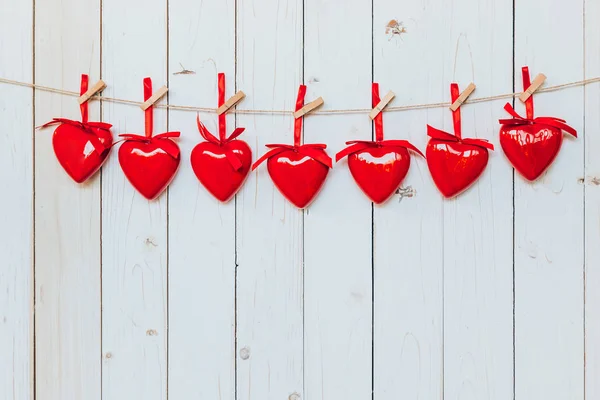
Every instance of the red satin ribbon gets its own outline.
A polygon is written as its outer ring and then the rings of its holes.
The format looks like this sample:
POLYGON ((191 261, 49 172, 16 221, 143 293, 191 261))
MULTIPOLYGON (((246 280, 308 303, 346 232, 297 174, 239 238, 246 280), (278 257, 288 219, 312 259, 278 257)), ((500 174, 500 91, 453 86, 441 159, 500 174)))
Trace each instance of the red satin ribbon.
MULTIPOLYGON (((67 124, 75 126, 79 128, 90 135, 90 142, 98 154, 102 154, 107 149, 111 147, 111 146, 102 142, 96 134, 95 129, 109 130, 112 126, 111 124, 100 122, 88 122, 88 102, 86 101, 80 105, 80 109, 82 121, 71 120, 64 118, 54 118, 50 121, 40 126, 41 129, 54 125, 67 124)), ((88 89, 89 78, 87 74, 81 74, 80 95, 83 95, 88 89)))
MULTIPOLYGON (((197 124, 199 132, 204 139, 212 143, 220 146, 229 142, 235 139, 243 133, 245 128, 237 127, 228 138, 226 135, 226 114, 224 113, 218 116, 219 139, 209 131, 200 120, 198 114, 197 119, 197 124)), ((225 101, 225 77, 224 73, 218 73, 218 105, 219 107, 223 105, 225 101)), ((225 151, 225 154, 227 159, 230 163, 234 170, 239 171, 242 167, 242 163, 238 156, 231 150, 225 151)))
MULTIPOLYGON (((357 140, 345 142, 347 145, 351 145, 336 154, 336 162, 345 157, 363 150, 367 148, 377 148, 386 147, 395 150, 402 148, 407 148, 415 152, 425 158, 425 157, 421 151, 409 142, 405 140, 384 140, 382 112, 381 112, 374 118, 376 141, 365 141, 357 140)), ((372 83, 372 107, 376 107, 380 100, 378 83, 372 83)))
MULTIPOLYGON (((167 139, 180 137, 180 132, 176 131, 162 133, 153 136, 153 104, 145 110, 145 134, 144 136, 136 134, 124 134, 118 135, 126 140, 136 141, 148 143, 156 139, 167 139)), ((144 101, 148 100, 152 95, 152 82, 151 78, 147 77, 143 79, 144 95, 144 101)), ((172 157, 175 158, 179 157, 180 151, 179 147, 175 146, 174 148, 169 148, 163 150, 172 157)), ((116 142, 115 145, 119 142, 116 142)))
POLYGON ((386 140, 378 142, 368 141, 364 141, 356 140, 346 142, 347 145, 351 145, 336 154, 336 162, 347 156, 358 152, 363 150, 367 148, 381 148, 383 147, 390 148, 390 150, 398 150, 402 148, 407 148, 415 152, 424 158, 425 158, 424 154, 417 148, 409 142, 405 140, 386 140))
MULTIPOLYGON (((469 138, 463 139, 462 136, 461 120, 460 105, 453 113, 453 125, 455 134, 453 135, 447 132, 440 130, 429 125, 427 125, 427 135, 432 138, 443 141, 454 142, 458 142, 482 147, 490 150, 494 150, 494 145, 485 139, 479 139, 469 138)), ((451 95, 452 103, 454 103, 460 94, 459 88, 457 83, 451 83, 451 95)))
MULTIPOLYGON (((530 125, 535 123, 542 124, 554 127, 566 132, 577 138, 577 131, 569 125, 567 125, 565 120, 554 117, 534 117, 534 111, 533 94, 525 101, 526 111, 526 118, 524 118, 516 112, 510 103, 507 103, 503 108, 514 118, 510 119, 500 119, 499 122, 504 125, 512 125, 516 126, 521 125, 530 125)), ((530 75, 528 67, 522 67, 523 85, 525 91, 530 85, 530 75)))
MULTIPOLYGON (((88 89, 89 80, 89 76, 86 74, 82 74, 81 76, 80 91, 80 96, 84 94, 88 89)), ((88 102, 86 101, 81 104, 80 105, 80 109, 82 121, 83 124, 86 124, 88 121, 88 102)))
MULTIPOLYGON (((152 137, 153 129, 153 110, 154 106, 152 105, 145 110, 145 133, 146 137, 152 137)), ((150 77, 143 78, 144 96, 144 101, 147 101, 152 95, 152 81, 150 77)))
MULTIPOLYGON (((151 137, 135 134, 124 134, 118 135, 128 141, 137 141, 147 143, 149 143, 154 140, 167 139, 172 138, 176 138, 180 137, 180 132, 176 131, 162 133, 151 137)), ((171 157, 176 158, 179 156, 180 152, 179 147, 175 146, 174 148, 168 148, 164 149, 171 157)))
MULTIPOLYGON (((272 149, 256 161, 252 166, 252 170, 256 169, 264 161, 282 152, 290 150, 313 159, 321 163, 330 168, 332 168, 332 159, 325 153, 321 151, 328 147, 324 144, 301 144, 302 135, 302 121, 303 117, 295 118, 294 127, 294 145, 280 144, 267 144, 266 147, 272 149)), ((297 98, 295 111, 300 110, 303 106, 307 87, 304 85, 300 85, 297 98)))

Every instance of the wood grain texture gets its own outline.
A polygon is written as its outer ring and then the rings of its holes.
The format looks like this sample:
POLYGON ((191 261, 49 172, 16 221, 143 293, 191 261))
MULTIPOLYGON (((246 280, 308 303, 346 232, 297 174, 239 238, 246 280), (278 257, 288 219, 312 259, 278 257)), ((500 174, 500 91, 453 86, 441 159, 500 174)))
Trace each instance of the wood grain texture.
MULTIPOLYGON (((116 147, 115 152, 104 168, 102 195, 102 300, 103 309, 102 330, 102 352, 103 356, 102 385, 103 399, 130 399, 163 400, 167 395, 167 192, 163 193, 157 200, 148 201, 130 185, 119 166, 116 147)), ((109 84, 104 95, 139 100, 143 100, 143 78, 148 76, 153 79, 153 89, 158 88, 167 83, 167 9, 165 0, 133 0, 125 3, 118 0, 103 0, 102 53, 103 79, 109 84)), ((144 133, 144 112, 137 106, 106 103, 103 109, 104 120, 113 123, 115 133, 144 133)), ((154 134, 165 133, 167 126, 165 109, 154 109, 154 134)))
MULTIPOLYGON (((411 152, 411 167, 398 193, 382 206, 374 207, 374 400, 394 400, 401 398, 437 399, 443 396, 443 202, 430 177, 425 160, 411 152)), ((373 38, 374 46, 374 80, 380 82, 380 91, 394 90, 396 96, 393 105, 424 103, 432 99, 447 100, 448 87, 451 77, 447 72, 447 47, 453 45, 448 35, 446 18, 441 2, 416 1, 400 3, 386 0, 374 0, 373 38), (385 33, 392 19, 406 27, 407 34, 385 33)), ((384 113, 384 131, 387 139, 407 139, 424 152, 427 141, 426 123, 441 127, 449 113, 447 107, 426 111, 420 110, 398 113, 384 113)))
MULTIPOLYGON (((100 180, 98 174, 82 185, 73 182, 57 162, 51 144, 52 128, 35 132, 35 206, 36 358, 36 400, 74 399, 99 400, 101 391, 101 347, 100 208, 100 180)), ((95 0, 51 0, 35 2, 35 83, 79 92, 81 73, 87 73, 92 81, 100 79, 100 3, 95 0)), ((35 98, 35 125, 39 126, 55 116, 80 120, 80 109, 76 98, 38 91, 35 98)), ((90 104, 90 121, 97 121, 99 116, 99 103, 90 104)))
MULTIPOLYGON (((304 293, 304 347, 305 398, 318 400, 337 399, 366 399, 371 397, 372 339, 372 289, 371 203, 354 182, 348 170, 347 163, 344 159, 331 170, 320 195, 305 212, 304 223, 305 286, 304 293)), ((305 5, 304 77, 308 88, 307 100, 323 95, 325 103, 321 110, 336 108, 371 108, 371 8, 369 2, 354 0, 345 3, 346 12, 340 13, 340 4, 336 1, 306 0, 305 5), (329 28, 342 25, 354 26, 351 30, 329 28)), ((305 120, 304 143, 326 143, 331 157, 345 146, 345 140, 371 139, 371 121, 367 114, 349 115, 309 115, 305 120)))
MULTIPOLYGON (((34 357, 33 344, 33 212, 33 117, 32 113, 33 91, 28 88, 0 85, 0 180, 4 193, 1 201, 3 210, 0 214, 0 251, 2 257, 0 275, 0 399, 25 400, 33 398, 33 361, 34 357)), ((33 76, 33 41, 32 34, 33 10, 30 4, 23 2, 14 4, 9 0, 0 0, 0 9, 11 7, 11 13, 0 13, 0 53, 3 59, 0 63, 0 74, 7 78, 31 83, 33 76)))
MULTIPOLYGON (((545 174, 532 184, 515 175, 515 398, 582 399, 584 390, 583 271, 584 242, 583 231, 583 186, 579 181, 583 175, 584 140, 566 136, 558 157, 545 174)), ((542 72, 548 77, 546 84, 551 85, 583 79, 583 0, 571 1, 568 8, 562 1, 527 0, 516 2, 515 17, 515 84, 518 91, 522 87, 521 66, 529 65, 532 76, 542 72), (567 30, 557 30, 556 26, 568 26, 567 30), (533 14, 538 15, 534 23, 530 20, 533 14)), ((554 116, 565 119, 580 132, 583 128, 584 98, 583 87, 564 89, 559 92, 535 95, 535 111, 538 116, 554 116)), ((518 104, 517 111, 523 112, 523 106, 518 104)))
MULTIPOLYGON (((237 198, 237 249, 238 263, 237 286, 237 400, 303 398, 303 221, 302 214, 277 191, 266 170, 266 165, 262 165, 250 177, 237 198)), ((237 108, 264 109, 293 109, 302 75, 302 0, 254 0, 238 2, 237 19, 237 86, 247 94, 246 100, 237 108)), ((268 150, 263 146, 268 143, 293 143, 293 121, 291 116, 259 115, 238 115, 238 124, 248 130, 243 134, 257 158, 268 150)))
MULTIPOLYGON (((0 227, 0 400, 188 400, 333 400, 464 399, 600 400, 600 275, 597 271, 600 235, 599 84, 594 84, 535 95, 536 115, 563 117, 581 134, 578 139, 566 137, 556 163, 535 183, 526 182, 512 170, 498 143, 498 131, 504 100, 463 105, 463 136, 490 139, 497 147, 478 183, 455 200, 444 200, 433 184, 425 161, 413 153, 410 171, 395 197, 374 208, 352 179, 345 160, 335 166, 315 202, 302 213, 276 190, 264 164, 252 174, 235 200, 221 205, 198 183, 189 163, 190 151, 201 140, 193 112, 154 110, 155 133, 181 130, 182 165, 168 193, 149 203, 128 183, 119 165, 116 145, 102 173, 79 186, 60 167, 51 148, 52 130, 31 131, 53 117, 80 118, 77 97, 0 84, 0 185, 4 191, 0 227)), ((247 94, 238 109, 293 110, 299 83, 308 84, 307 102, 323 95, 323 110, 371 107, 371 81, 379 82, 382 97, 390 90, 396 94, 391 107, 449 101, 449 82, 456 81, 464 91, 470 81, 477 85, 476 98, 522 90, 521 66, 530 65, 532 77, 544 72, 549 86, 600 76, 600 0, 417 0, 413 1, 255 0, 43 0, 21 2, 0 0, 0 37, 0 77, 78 92, 81 73, 107 82, 106 96, 143 101, 142 78, 152 76, 155 90, 167 84, 170 91, 159 103, 217 107, 217 72, 226 72, 228 98, 240 89, 247 94)), ((345 140, 372 138, 372 124, 367 112, 335 115, 310 114, 305 120, 305 143, 327 142, 330 156, 345 147, 345 140)), ((407 139, 424 151, 427 141, 426 124, 451 131, 451 112, 445 107, 384 113, 385 139, 407 139)), ((228 117, 229 133, 236 124, 247 129, 240 138, 250 143, 255 160, 266 152, 266 143, 293 143, 292 115, 242 114, 228 117)), ((90 120, 114 123, 113 134, 143 133, 144 114, 137 105, 90 102, 90 120)), ((199 114, 210 130, 217 133, 217 115, 199 114)), ((516 98, 517 112, 525 110, 516 98)))
MULTIPOLYGON (((584 131, 580 133, 580 140, 584 140, 585 155, 584 187, 585 203, 585 297, 585 392, 586 400, 600 399, 600 343, 600 270, 598 266, 600 262, 600 209, 600 160, 597 155, 600 149, 600 115, 598 111, 600 107, 600 84, 585 86, 585 120, 584 131)), ((590 78, 600 71, 600 53, 597 49, 600 38, 600 27, 597 22, 600 15, 600 0, 586 0, 584 5, 585 15, 585 77, 590 78)))
MULTIPOLYGON (((191 112, 170 111, 169 126, 182 132, 179 142, 182 150, 182 165, 169 193, 169 398, 186 400, 191 398, 233 400, 235 394, 235 200, 222 205, 198 182, 189 162, 190 153, 195 145, 203 141, 196 125, 196 116, 191 112)), ((226 98, 235 92, 235 1, 216 0, 200 2, 187 0, 170 0, 169 71, 170 101, 179 104, 195 104, 216 107, 218 100, 217 72, 226 73, 226 98), (196 74, 178 74, 183 66, 196 74), (220 40, 205 40, 214 36, 220 40)), ((217 115, 201 113, 200 118, 212 133, 218 136, 217 115)), ((228 134, 234 129, 234 115, 228 118, 228 134)))
MULTIPOLYGON (((512 168, 505 160, 498 142, 499 123, 498 116, 502 114, 505 99, 478 104, 466 104, 461 107, 463 138, 485 138, 496 145, 496 151, 491 152, 488 166, 475 185, 453 200, 444 201, 444 397, 452 399, 490 399, 500 400, 513 398, 513 255, 513 185, 512 168)), ((471 80, 477 84, 476 96, 488 96, 512 91, 512 70, 509 63, 512 58, 512 0, 462 0, 449 4, 442 12, 446 15, 453 15, 452 22, 444 25, 445 32, 451 43, 446 46, 445 58, 452 61, 445 64, 448 79, 459 83, 462 91, 471 80), (486 24, 473 23, 474 19, 486 24)), ((451 112, 445 111, 445 126, 451 132, 451 112)), ((451 97, 447 88, 446 99, 451 97)))

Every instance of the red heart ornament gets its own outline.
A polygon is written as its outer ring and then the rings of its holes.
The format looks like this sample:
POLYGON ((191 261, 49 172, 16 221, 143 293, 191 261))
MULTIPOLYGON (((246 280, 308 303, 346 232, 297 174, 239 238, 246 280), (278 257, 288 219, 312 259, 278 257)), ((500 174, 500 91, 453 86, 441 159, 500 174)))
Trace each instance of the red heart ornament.
MULTIPOLYGON (((336 156, 336 162, 348 155, 348 164, 351 174, 358 185, 371 201, 377 204, 383 203, 394 194, 404 179, 410 166, 410 158, 409 149, 423 156, 421 152, 406 140, 384 140, 383 125, 383 116, 381 111, 374 119, 376 141, 350 141, 345 144, 351 145, 339 152, 336 156)), ((375 108, 380 102, 378 83, 372 83, 372 104, 375 108)))
POLYGON ((191 154, 191 164, 194 172, 198 179, 207 190, 215 197, 222 202, 227 202, 234 196, 243 184, 249 173, 252 161, 252 151, 245 141, 236 140, 221 145, 208 142, 203 142, 195 146, 191 154), (228 152, 233 154, 238 158, 241 163, 241 167, 236 170, 231 164, 226 155, 228 152))
POLYGON ((504 125, 500 128, 500 143, 502 148, 508 159, 515 169, 525 178, 530 181, 534 181, 545 172, 557 156, 562 144, 563 139, 563 135, 560 129, 549 126, 537 124, 517 126, 504 125))
POLYGON ((179 149, 176 143, 167 138, 160 138, 154 137, 147 141, 127 140, 119 147, 119 162, 124 173, 131 184, 148 200, 152 200, 158 197, 170 183, 173 179, 178 168, 180 161, 179 149), (176 158, 172 154, 177 154, 176 158))
POLYGON ((98 127, 86 127, 81 124, 77 125, 66 123, 62 123, 54 132, 52 141, 55 154, 60 164, 70 177, 77 183, 82 183, 98 171, 101 167, 109 155, 113 141, 111 133, 109 129, 98 127), (92 141, 99 142, 101 146, 98 152, 92 141))
MULTIPOLYGON (((427 125, 427 133, 431 138, 426 147, 426 157, 429 170, 436 187, 447 199, 458 195, 466 190, 481 176, 488 162, 489 156, 488 150, 493 150, 494 146, 485 139, 462 138, 460 106, 452 111, 454 131, 454 135, 427 125)), ((458 84, 451 83, 451 98, 453 103, 457 100, 460 94, 458 84)))
MULTIPOLYGON (((321 190, 330 168, 309 156, 301 154, 292 150, 287 150, 269 158, 267 162, 267 168, 270 176, 278 190, 293 204, 300 209, 307 207, 314 199, 321 190)), ((326 157, 328 155, 322 150, 318 150, 326 157)))
MULTIPOLYGON (((323 144, 307 144, 301 145, 302 124, 303 116, 298 116, 294 122, 294 145, 278 144, 270 144, 266 145, 270 150, 252 165, 253 170, 266 160, 268 172, 277 188, 292 204, 301 209, 307 207, 314 199, 321 189, 329 170, 332 166, 332 161, 325 151, 327 146, 323 144)), ((297 98, 295 111, 299 111, 303 107, 306 90, 306 85, 300 85, 297 98)))
MULTIPOLYGON (((181 132, 167 132, 153 136, 153 104, 145 110, 145 135, 129 134, 122 134, 121 137, 125 138, 119 149, 119 162, 124 173, 131 184, 148 200, 154 200, 163 192, 173 179, 180 163, 180 148, 171 138, 179 137, 181 132)), ((144 101, 148 100, 152 95, 152 82, 150 78, 144 78, 144 101)))
MULTIPOLYGON (((40 127, 43 128, 59 124, 53 134, 52 142, 54 152, 60 164, 70 177, 77 183, 82 183, 98 171, 106 160, 112 148, 113 140, 110 129, 113 125, 102 122, 88 122, 88 99, 80 104, 81 122, 64 118, 56 118, 40 127)), ((81 74, 80 92, 81 96, 88 91, 89 75, 81 74)))
POLYGON ((451 198, 461 193, 470 187, 479 177, 485 169, 489 157, 487 149, 476 145, 457 142, 449 142, 433 139, 431 139, 427 145, 426 150, 426 156, 428 167, 435 185, 446 198, 451 198))
MULTIPOLYGON (((197 115, 197 124, 200 134, 207 141, 196 145, 191 154, 191 161, 192 169, 202 185, 215 197, 222 202, 227 202, 236 194, 246 179, 251 168, 252 152, 248 144, 240 140, 235 140, 246 128, 236 128, 230 136, 226 136, 226 113, 220 113, 218 119, 219 138, 212 134, 201 122, 197 115)), ((218 104, 220 108, 225 102, 225 73, 218 73, 218 104)))
POLYGON ((408 172, 410 165, 410 154, 406 148, 395 150, 384 148, 370 148, 351 154, 348 158, 348 167, 354 179, 363 192, 376 204, 381 204, 388 200, 395 192, 398 188, 408 172))
MULTIPOLYGON (((503 150, 513 167, 527 180, 533 181, 540 177, 549 167, 558 155, 563 141, 563 131, 577 137, 577 131, 566 124, 564 120, 553 117, 540 117, 534 118, 534 111, 533 94, 525 101, 526 113, 526 118, 521 117, 508 102, 504 108, 512 117, 512 119, 501 119, 500 142, 503 150)), ((522 73, 524 90, 528 89, 531 84, 529 71, 528 67, 522 67, 522 73)))

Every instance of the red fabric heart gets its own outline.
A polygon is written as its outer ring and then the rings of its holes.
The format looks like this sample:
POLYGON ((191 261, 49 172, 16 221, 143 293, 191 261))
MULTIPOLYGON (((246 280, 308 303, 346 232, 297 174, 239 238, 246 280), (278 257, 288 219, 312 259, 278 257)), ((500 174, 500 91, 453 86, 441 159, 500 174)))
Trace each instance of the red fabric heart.
MULTIPOLYGON (((180 163, 180 151, 178 146, 171 138, 179 137, 181 132, 166 132, 153 137, 153 105, 145 111, 145 136, 134 134, 122 134, 121 137, 126 138, 119 148, 119 162, 125 175, 132 185, 148 200, 154 200, 163 192, 173 179, 180 163)), ((144 78, 144 101, 152 96, 152 82, 150 78, 144 78)))
POLYGON ((152 200, 158 197, 170 183, 174 177, 180 162, 179 150, 177 144, 167 138, 158 138, 154 137, 146 141, 136 140, 127 140, 123 142, 119 149, 119 162, 125 175, 133 186, 148 200, 152 200), (172 154, 178 154, 174 158, 172 154))
POLYGON ((448 142, 435 139, 431 139, 428 144, 426 150, 426 158, 431 175, 436 186, 443 195, 447 198, 451 198, 461 193, 465 190, 478 179, 485 169, 489 157, 487 149, 476 145, 458 142, 448 142))
MULTIPOLYGON (((381 204, 390 198, 396 191, 407 174, 410 164, 410 155, 407 148, 422 156, 424 155, 414 146, 405 140, 384 140, 383 125, 383 116, 381 112, 374 118, 376 141, 351 141, 346 143, 350 146, 339 152, 336 156, 336 162, 348 155, 348 165, 351 173, 356 182, 370 200, 377 204, 381 204)), ((380 101, 378 83, 372 83, 372 104, 375 108, 380 101)))
MULTIPOLYGON (((268 171, 275 185, 284 196, 298 208, 305 208, 311 203, 319 192, 332 165, 332 161, 325 151, 327 146, 323 144, 307 144, 301 145, 302 121, 303 116, 294 120, 294 145, 278 144, 270 144, 266 145, 270 150, 253 164, 252 171, 267 159, 268 171)), ((296 111, 302 108, 306 91, 306 85, 301 85, 299 89, 296 104, 296 111)))
POLYGON ((252 161, 252 151, 246 142, 238 140, 220 145, 209 142, 203 142, 197 145, 193 150, 191 154, 191 162, 192 168, 195 174, 204 187, 215 197, 222 202, 227 202, 234 196, 243 184, 249 173, 252 161), (235 155, 241 164, 240 168, 236 170, 227 158, 227 153, 235 155))
POLYGON ((70 177, 77 183, 83 183, 100 169, 110 153, 111 147, 113 140, 110 130, 98 127, 80 126, 67 123, 62 123, 54 132, 52 141, 55 154, 60 164, 70 177), (101 151, 97 151, 93 144, 94 139, 101 144, 101 151))
MULTIPOLYGON (((267 162, 267 168, 270 176, 278 190, 293 204, 300 209, 307 207, 317 195, 322 187, 329 171, 329 167, 311 157, 292 150, 285 150, 269 158, 267 162)), ((327 156, 324 150, 315 150, 323 153, 324 156, 327 156)))
POLYGON ((348 167, 354 179, 363 192, 376 204, 381 204, 388 200, 396 191, 405 177, 409 169, 410 163, 410 156, 407 148, 402 148, 395 150, 383 147, 381 148, 370 148, 351 154, 348 158, 348 167))
MULTIPOLYGON (((462 139, 460 107, 453 112, 454 135, 429 126, 427 133, 431 138, 427 144, 426 155, 429 171, 436 186, 447 199, 458 195, 467 189, 478 179, 485 169, 489 157, 488 150, 494 150, 493 145, 484 139, 462 139)), ((451 97, 454 104, 460 93, 457 83, 451 83, 451 97)))
MULTIPOLYGON (((511 115, 513 119, 501 119, 500 140, 501 147, 512 165, 523 177, 530 181, 534 181, 544 173, 556 158, 560 150, 563 139, 563 131, 577 137, 577 131, 566 124, 566 121, 553 117, 540 117, 534 118, 534 112, 533 95, 526 100, 526 118, 520 117, 509 103, 504 108, 511 115)), ((523 67, 522 72, 524 91, 531 85, 528 67, 523 67)))
MULTIPOLYGON (((60 164, 70 177, 77 183, 83 183, 98 171, 106 160, 112 148, 113 140, 110 130, 111 124, 100 122, 88 122, 88 105, 87 101, 80 105, 82 122, 61 118, 56 118, 40 127, 44 128, 54 125, 60 125, 54 131, 52 140, 54 152, 60 164)), ((88 90, 89 75, 82 74, 81 78, 80 91, 82 95, 88 90)))
MULTIPOLYGON (((227 202, 236 194, 246 179, 250 170, 252 159, 252 152, 247 143, 240 140, 235 140, 246 128, 236 128, 228 138, 226 134, 226 113, 221 113, 218 118, 219 138, 208 131, 197 116, 197 124, 200 134, 206 141, 199 144, 194 148, 191 154, 191 161, 192 169, 202 185, 214 196, 222 202, 227 202)), ((224 73, 218 73, 218 103, 219 107, 225 103, 225 77, 224 73)))

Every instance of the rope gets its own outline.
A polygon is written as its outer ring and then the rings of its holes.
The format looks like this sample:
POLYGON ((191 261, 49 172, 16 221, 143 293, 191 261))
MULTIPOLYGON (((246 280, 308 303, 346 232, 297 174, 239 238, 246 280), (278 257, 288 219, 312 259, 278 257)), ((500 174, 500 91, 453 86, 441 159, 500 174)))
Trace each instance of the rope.
MULTIPOLYGON (((76 97, 80 96, 78 92, 64 90, 36 84, 1 78, 0 83, 31 88, 36 90, 76 97)), ((581 86, 600 82, 600 77, 592 78, 538 89, 535 93, 557 91, 562 89, 581 86)), ((439 103, 418 104, 402 106, 391 106, 386 108, 385 111, 400 111, 426 109, 448 107, 452 104, 448 102, 441 102, 439 103)), ((172 110, 188 111, 212 113, 216 113, 216 108, 176 105, 169 104, 167 105, 155 105, 156 108, 164 108, 172 110)), ((264 110, 260 109, 248 110, 232 109, 228 112, 236 114, 260 114, 283 115, 293 114, 294 110, 264 110)), ((371 108, 359 108, 357 109, 339 109, 325 110, 312 112, 312 114, 322 115, 343 114, 371 113, 371 108)), ((478 103, 504 99, 511 99, 520 95, 522 93, 510 93, 484 97, 469 99, 463 103, 478 103)), ((142 102, 96 95, 90 99, 99 99, 103 101, 140 106, 142 102)))

